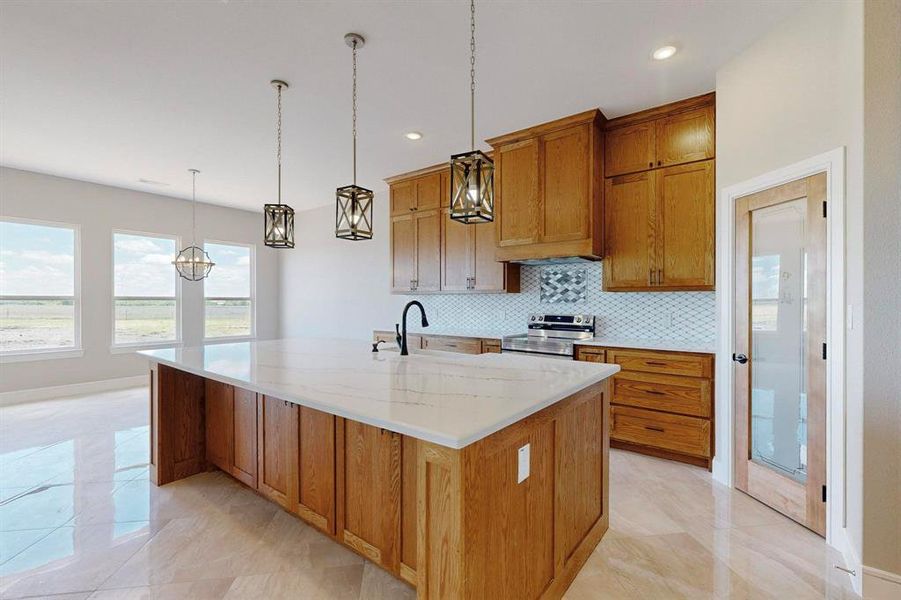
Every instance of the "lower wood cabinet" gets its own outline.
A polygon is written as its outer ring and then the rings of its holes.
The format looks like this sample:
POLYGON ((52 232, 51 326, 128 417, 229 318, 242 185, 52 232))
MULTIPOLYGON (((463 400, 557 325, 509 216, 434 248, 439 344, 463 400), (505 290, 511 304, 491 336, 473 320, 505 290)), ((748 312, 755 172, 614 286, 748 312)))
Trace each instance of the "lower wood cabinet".
POLYGON ((230 385, 207 379, 205 381, 206 453, 207 461, 251 487, 256 488, 257 458, 257 403, 256 394, 230 385))
POLYGON ((295 484, 297 469, 297 430, 296 405, 292 403, 269 396, 261 395, 258 407, 259 438, 258 447, 259 460, 258 473, 258 492, 290 511, 293 506, 293 488, 295 484))
POLYGON ((417 553, 417 499, 418 453, 419 443, 417 439, 402 435, 401 442, 401 535, 400 568, 399 575, 405 580, 415 586, 417 582, 416 575, 417 553))
POLYGON ((480 339, 476 338, 466 338, 443 336, 424 336, 422 344, 423 349, 436 350, 461 353, 470 354, 482 354, 482 343, 480 339))
POLYGON ((606 351, 602 348, 587 346, 576 346, 574 349, 574 358, 579 361, 605 363, 606 351))
POLYGON ((340 513, 343 522, 338 534, 339 540, 377 564, 394 573, 399 571, 401 543, 401 435, 376 427, 349 420, 343 420, 343 439, 339 439, 340 448, 338 468, 340 513))
POLYGON ((240 388, 233 388, 233 423, 234 427, 232 465, 231 473, 236 479, 253 488, 257 487, 258 458, 257 454, 258 434, 258 421, 257 394, 240 388))
POLYGON ((292 509, 308 522, 326 533, 334 534, 336 513, 335 490, 335 464, 336 416, 307 407, 297 406, 297 466, 295 503, 292 509))

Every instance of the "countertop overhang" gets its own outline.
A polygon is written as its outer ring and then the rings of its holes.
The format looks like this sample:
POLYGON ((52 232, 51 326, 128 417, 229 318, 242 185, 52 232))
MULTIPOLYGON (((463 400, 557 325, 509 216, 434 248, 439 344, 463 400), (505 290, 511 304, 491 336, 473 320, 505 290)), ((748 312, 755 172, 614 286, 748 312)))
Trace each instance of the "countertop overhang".
POLYGON ((368 342, 325 339, 280 339, 139 351, 147 359, 197 375, 455 449, 461 449, 619 372, 617 365, 557 360, 507 354, 469 355, 429 351, 414 351, 407 357, 393 351, 372 352, 368 342))

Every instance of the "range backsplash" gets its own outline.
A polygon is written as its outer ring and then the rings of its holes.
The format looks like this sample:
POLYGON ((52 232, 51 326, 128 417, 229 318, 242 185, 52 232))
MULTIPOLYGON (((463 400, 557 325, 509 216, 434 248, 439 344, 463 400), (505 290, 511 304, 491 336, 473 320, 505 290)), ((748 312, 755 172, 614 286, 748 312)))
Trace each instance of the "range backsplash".
POLYGON ((569 314, 584 313, 596 315, 597 335, 617 338, 707 342, 716 339, 716 305, 714 292, 601 292, 602 263, 593 262, 568 265, 522 266, 520 294, 469 294, 423 296, 419 298, 426 308, 432 326, 437 328, 482 329, 512 331, 524 331, 529 313, 569 314))

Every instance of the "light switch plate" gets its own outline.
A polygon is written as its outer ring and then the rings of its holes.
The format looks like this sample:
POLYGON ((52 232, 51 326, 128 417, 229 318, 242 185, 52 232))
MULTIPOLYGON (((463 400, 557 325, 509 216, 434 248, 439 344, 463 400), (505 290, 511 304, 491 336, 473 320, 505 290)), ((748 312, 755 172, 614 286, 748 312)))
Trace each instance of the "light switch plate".
POLYGON ((518 449, 518 479, 517 483, 521 483, 530 476, 530 443, 518 449))

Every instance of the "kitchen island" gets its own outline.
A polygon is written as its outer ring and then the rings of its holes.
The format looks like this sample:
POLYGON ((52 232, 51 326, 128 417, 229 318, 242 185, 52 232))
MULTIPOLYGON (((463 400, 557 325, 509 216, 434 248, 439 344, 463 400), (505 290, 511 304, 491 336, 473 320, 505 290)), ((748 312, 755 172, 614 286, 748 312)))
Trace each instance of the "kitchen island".
POLYGON ((606 530, 608 521, 608 378, 620 369, 615 365, 557 361, 501 354, 464 355, 416 350, 408 357, 385 349, 375 354, 365 342, 294 339, 141 351, 151 362, 151 479, 158 486, 217 467, 415 587, 420 598, 560 598, 606 530))

